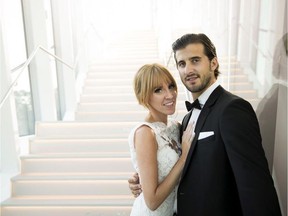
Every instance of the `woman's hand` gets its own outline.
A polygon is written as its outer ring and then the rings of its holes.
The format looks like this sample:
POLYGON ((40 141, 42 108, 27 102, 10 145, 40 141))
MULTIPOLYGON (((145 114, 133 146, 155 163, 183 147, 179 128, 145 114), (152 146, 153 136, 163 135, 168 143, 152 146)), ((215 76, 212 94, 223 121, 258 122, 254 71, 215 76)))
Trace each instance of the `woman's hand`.
POLYGON ((131 191, 131 192, 134 196, 135 198, 139 196, 140 195, 142 191, 141 186, 139 182, 139 178, 138 173, 134 173, 132 177, 128 179, 129 187, 131 191))

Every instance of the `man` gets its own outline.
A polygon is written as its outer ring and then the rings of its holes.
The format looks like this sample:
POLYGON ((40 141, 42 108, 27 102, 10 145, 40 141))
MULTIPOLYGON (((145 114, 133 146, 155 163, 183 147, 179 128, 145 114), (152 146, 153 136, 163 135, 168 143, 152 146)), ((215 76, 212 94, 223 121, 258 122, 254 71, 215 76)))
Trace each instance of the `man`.
MULTIPOLYGON (((277 216, 281 215, 277 196, 262 146, 259 125, 254 110, 247 101, 226 91, 217 83, 218 71, 219 66, 215 46, 205 34, 186 34, 174 42, 172 46, 177 67, 182 81, 186 88, 192 93, 194 104, 190 106, 191 110, 184 118, 182 124, 182 132, 189 122, 196 122, 194 138, 184 167, 179 185, 177 199, 177 216, 184 216, 277 216), (199 108, 193 107, 196 102, 201 103, 199 108)), ((130 188, 133 189, 133 179, 129 179, 130 188)))

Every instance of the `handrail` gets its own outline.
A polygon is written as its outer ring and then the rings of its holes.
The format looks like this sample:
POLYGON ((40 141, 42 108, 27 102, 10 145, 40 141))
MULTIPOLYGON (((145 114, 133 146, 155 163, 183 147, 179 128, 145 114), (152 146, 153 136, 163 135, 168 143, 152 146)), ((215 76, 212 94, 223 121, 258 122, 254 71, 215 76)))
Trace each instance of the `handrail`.
POLYGON ((171 59, 173 55, 173 51, 171 51, 167 62, 166 63, 166 67, 168 67, 170 63, 171 59))
POLYGON ((28 66, 35 56, 39 50, 41 50, 45 52, 59 61, 65 65, 72 70, 74 70, 77 63, 77 62, 72 66, 66 62, 56 55, 50 52, 46 49, 39 45, 33 50, 33 51, 29 57, 23 65, 22 63, 20 68, 19 66, 12 70, 15 70, 13 71, 20 69, 22 66, 22 69, 16 77, 15 79, 10 86, 8 90, 5 94, 3 98, 1 99, 0 108, 1 109, 3 105, 6 101, 7 99, 10 95, 13 89, 13 88, 18 81, 19 77, 21 76, 24 71, 28 66))
POLYGON ((270 59, 268 58, 273 59, 273 57, 268 51, 266 55, 259 47, 256 42, 249 37, 247 35, 247 31, 241 23, 239 23, 239 26, 244 32, 245 37, 249 40, 256 50, 258 50, 263 57, 268 59, 270 59))
POLYGON ((22 63, 11 70, 12 74, 13 73, 20 69, 25 63, 24 61, 23 63, 22 63))
MULTIPOLYGON (((33 51, 27 60, 23 63, 16 67, 12 69, 12 72, 14 72, 22 68, 22 69, 16 77, 12 84, 10 86, 8 90, 5 94, 3 98, 1 99, 0 108, 1 110, 3 105, 4 104, 11 93, 14 86, 17 82, 19 78, 26 68, 28 66, 35 56, 37 54, 38 50, 41 50, 45 52, 68 67, 69 68, 74 71, 79 61, 80 56, 80 52, 78 52, 75 58, 75 61, 73 66, 67 63, 59 57, 56 55, 50 52, 46 49, 40 45, 38 45, 33 51)), ((84 35, 82 43, 84 43, 83 42, 87 36, 90 29, 93 29, 97 36, 101 41, 104 41, 102 37, 99 34, 97 30, 93 24, 90 24, 90 27, 87 29, 85 34, 84 35)))
MULTIPOLYGON (((81 47, 81 44, 82 46, 87 36, 90 31, 90 29, 92 29, 96 35, 97 38, 101 40, 100 41, 104 43, 105 40, 103 39, 97 30, 93 23, 92 24, 91 22, 89 27, 84 34, 83 39, 80 43, 79 47, 81 47)), ((80 57, 82 53, 81 54, 81 50, 76 54, 74 68, 75 69, 79 61, 80 57)))

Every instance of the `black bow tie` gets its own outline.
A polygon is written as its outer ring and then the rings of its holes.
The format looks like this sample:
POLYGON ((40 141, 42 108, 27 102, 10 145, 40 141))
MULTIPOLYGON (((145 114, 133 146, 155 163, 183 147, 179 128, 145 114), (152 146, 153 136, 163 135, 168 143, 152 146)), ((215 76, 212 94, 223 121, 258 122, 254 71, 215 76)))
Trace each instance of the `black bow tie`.
POLYGON ((198 99, 197 99, 192 103, 188 102, 190 101, 185 101, 185 104, 188 111, 189 111, 193 108, 197 108, 197 109, 201 110, 201 106, 198 99))

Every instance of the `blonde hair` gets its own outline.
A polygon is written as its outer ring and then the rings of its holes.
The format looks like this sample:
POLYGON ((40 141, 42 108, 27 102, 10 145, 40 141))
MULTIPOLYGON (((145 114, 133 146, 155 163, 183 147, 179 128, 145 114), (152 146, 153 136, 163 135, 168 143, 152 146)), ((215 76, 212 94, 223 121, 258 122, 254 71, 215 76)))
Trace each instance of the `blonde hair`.
POLYGON ((172 84, 175 86, 176 93, 177 91, 177 85, 175 80, 169 71, 163 66, 159 64, 155 63, 153 64, 146 64, 141 67, 137 72, 134 78, 134 89, 135 95, 140 105, 142 105, 147 108, 148 108, 149 104, 149 99, 151 95, 155 89, 156 88, 163 85, 163 83, 172 84))

